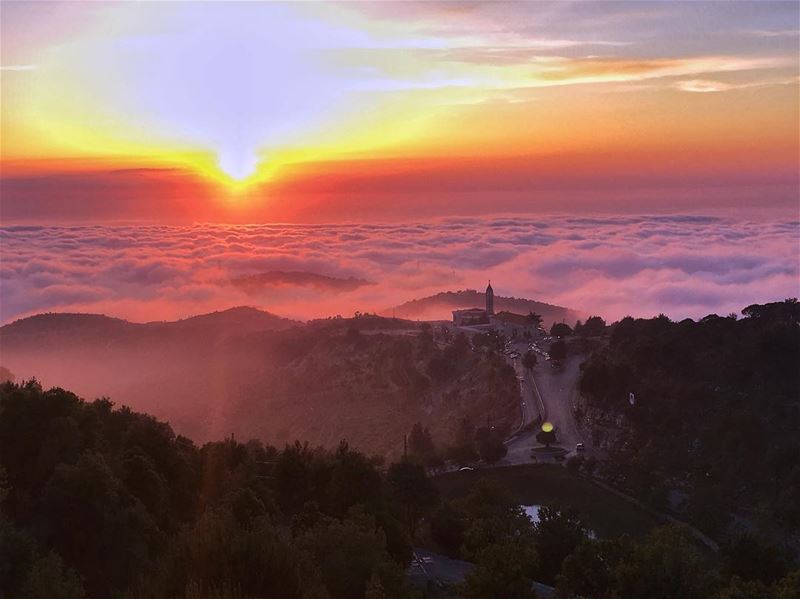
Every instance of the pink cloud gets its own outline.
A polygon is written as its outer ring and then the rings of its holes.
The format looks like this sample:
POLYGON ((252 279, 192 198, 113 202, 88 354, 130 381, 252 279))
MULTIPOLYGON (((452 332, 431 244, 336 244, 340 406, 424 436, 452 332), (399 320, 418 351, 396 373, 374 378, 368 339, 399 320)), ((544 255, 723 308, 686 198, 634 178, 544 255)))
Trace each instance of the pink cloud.
POLYGON ((254 305, 288 317, 305 318, 381 310, 408 300, 447 290, 482 286, 490 277, 498 294, 542 300, 614 319, 626 315, 647 316, 663 312, 675 319, 741 310, 747 304, 800 295, 796 255, 800 229, 797 221, 751 221, 689 216, 511 217, 488 219, 459 218, 408 224, 120 226, 8 227, 0 229, 3 262, 0 271, 3 322, 42 311, 75 311, 98 312, 139 321, 172 319, 238 305, 254 305), (255 296, 229 284, 232 277, 278 270, 311 272, 332 277, 353 277, 377 283, 349 290, 287 285, 267 286, 255 296))

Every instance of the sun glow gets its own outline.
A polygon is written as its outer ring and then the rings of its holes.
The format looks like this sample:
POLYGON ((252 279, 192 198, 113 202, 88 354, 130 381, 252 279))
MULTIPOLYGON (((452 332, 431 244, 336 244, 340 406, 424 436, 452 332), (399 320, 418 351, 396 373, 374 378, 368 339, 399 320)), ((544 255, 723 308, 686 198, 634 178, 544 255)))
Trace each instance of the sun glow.
MULTIPOLYGON (((521 159, 514 164, 528 189, 542 179, 525 174, 552 155, 554 173, 574 172, 575 155, 605 181, 604 157, 638 157, 621 169, 636 181, 657 162, 669 165, 695 153, 706 163, 738 172, 740 160, 751 164, 764 158, 762 172, 769 174, 789 163, 796 172, 797 89, 796 32, 764 37, 732 28, 722 46, 712 40, 697 49, 675 50, 672 27, 692 19, 669 18, 645 53, 622 20, 599 40, 571 28, 572 17, 555 20, 567 29, 557 32, 525 3, 491 3, 464 10, 440 3, 31 3, 11 2, 2 16, 2 161, 75 164, 71 172, 99 167, 130 169, 134 187, 142 169, 159 169, 174 179, 175 190, 188 181, 237 203, 266 183, 274 184, 275 197, 286 181, 303 178, 321 194, 333 193, 342 181, 393 176, 413 163, 421 166, 401 182, 423 187, 436 182, 434 162, 452 169, 447 189, 461 185, 472 172, 492 178, 505 159, 521 159)), ((669 10, 712 19, 714 13, 684 2, 669 10)), ((771 31, 787 19, 762 12, 758 31, 771 31)), ((576 178, 564 175, 555 185, 572 186, 576 178)), ((511 176, 491 185, 510 186, 511 176)), ((554 10, 574 10, 556 2, 554 10)))

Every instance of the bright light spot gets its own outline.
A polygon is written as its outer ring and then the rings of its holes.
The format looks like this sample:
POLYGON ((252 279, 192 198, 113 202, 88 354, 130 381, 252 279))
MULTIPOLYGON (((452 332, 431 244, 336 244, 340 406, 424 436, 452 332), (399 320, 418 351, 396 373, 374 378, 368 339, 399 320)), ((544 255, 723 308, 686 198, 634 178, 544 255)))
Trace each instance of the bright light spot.
POLYGON ((552 423, 548 422, 544 422, 541 427, 542 431, 547 433, 553 431, 554 427, 552 423))
POLYGON ((258 166, 258 159, 255 154, 244 149, 236 151, 223 151, 218 154, 218 160, 219 168, 227 175, 236 181, 241 181, 255 174, 258 166))

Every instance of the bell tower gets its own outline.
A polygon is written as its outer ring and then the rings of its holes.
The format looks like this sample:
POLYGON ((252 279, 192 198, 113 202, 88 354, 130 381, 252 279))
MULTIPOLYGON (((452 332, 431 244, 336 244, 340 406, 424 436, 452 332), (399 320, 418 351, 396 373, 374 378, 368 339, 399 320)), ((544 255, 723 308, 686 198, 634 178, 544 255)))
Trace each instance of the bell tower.
POLYGON ((488 317, 494 315, 494 294, 492 286, 490 280, 486 290, 485 295, 486 307, 486 311, 488 317))

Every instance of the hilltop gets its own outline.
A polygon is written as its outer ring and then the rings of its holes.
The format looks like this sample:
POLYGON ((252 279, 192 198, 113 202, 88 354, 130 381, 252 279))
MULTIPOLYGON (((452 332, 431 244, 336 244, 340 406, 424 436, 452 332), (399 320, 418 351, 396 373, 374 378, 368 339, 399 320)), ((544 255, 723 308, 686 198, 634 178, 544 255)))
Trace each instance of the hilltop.
POLYGON ((230 280, 231 284, 240 289, 249 295, 258 295, 275 287, 308 287, 323 291, 341 292, 350 291, 373 283, 364 279, 352 277, 342 278, 306 271, 279 271, 278 270, 236 277, 230 280))
POLYGON ((83 314, 41 314, 1 327, 2 365, 20 380, 36 377, 46 385, 73 389, 85 398, 108 396, 115 402, 170 420, 180 433, 202 440, 227 436, 253 437, 280 444, 300 437, 332 448, 344 437, 364 451, 385 454, 401 452, 403 437, 416 422, 426 422, 439 439, 450 440, 463 417, 481 426, 489 416, 500 430, 509 430, 517 424, 519 393, 515 374, 500 356, 485 356, 470 352, 468 345, 455 348, 434 339, 417 323, 365 314, 351 319, 332 318, 300 323, 252 308, 241 307, 171 322, 134 323, 101 315, 83 314))
MULTIPOLYGON (((423 320, 450 320, 452 310, 474 307, 484 307, 485 293, 470 289, 465 290, 441 292, 435 295, 409 301, 383 311, 385 315, 393 314, 400 318, 423 320)), ((523 314, 527 314, 532 311, 542 316, 544 326, 549 327, 554 322, 566 322, 573 325, 576 320, 586 318, 585 314, 572 309, 525 298, 507 297, 495 295, 494 300, 495 312, 506 311, 523 314)))

